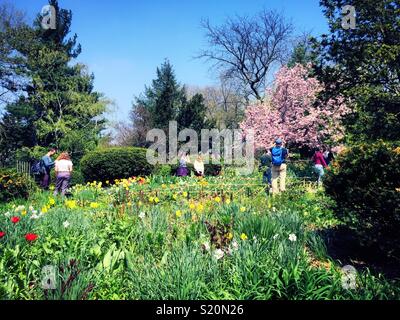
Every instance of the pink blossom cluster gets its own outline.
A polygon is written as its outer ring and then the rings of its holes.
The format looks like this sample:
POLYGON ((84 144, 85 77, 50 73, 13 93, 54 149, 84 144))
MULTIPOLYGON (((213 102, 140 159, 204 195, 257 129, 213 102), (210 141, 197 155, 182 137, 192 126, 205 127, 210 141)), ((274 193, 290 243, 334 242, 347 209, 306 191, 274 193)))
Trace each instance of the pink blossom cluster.
POLYGON ((270 147, 278 136, 291 145, 312 147, 320 144, 328 138, 335 143, 339 142, 343 137, 344 129, 341 123, 342 117, 350 111, 340 96, 323 104, 318 103, 317 96, 324 88, 318 80, 309 76, 308 68, 298 64, 291 68, 283 67, 278 71, 275 77, 274 85, 266 90, 266 100, 247 106, 245 120, 240 125, 245 134, 250 129, 254 130, 254 135, 256 147, 270 147))

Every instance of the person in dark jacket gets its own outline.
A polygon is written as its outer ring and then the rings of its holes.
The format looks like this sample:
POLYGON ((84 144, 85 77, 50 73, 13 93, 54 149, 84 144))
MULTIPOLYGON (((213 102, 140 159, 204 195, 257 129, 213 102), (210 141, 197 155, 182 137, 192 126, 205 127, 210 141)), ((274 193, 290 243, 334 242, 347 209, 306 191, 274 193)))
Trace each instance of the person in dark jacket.
POLYGON ((272 183, 272 174, 271 169, 272 161, 270 151, 264 150, 264 152, 260 159, 260 162, 259 169, 262 170, 263 174, 263 184, 269 183, 268 184, 268 186, 271 187, 272 183))
POLYGON ((50 178, 50 172, 52 167, 54 167, 55 163, 52 159, 51 157, 56 153, 56 149, 54 148, 50 148, 52 149, 49 149, 46 155, 44 155, 41 159, 44 167, 44 171, 41 183, 41 187, 45 190, 49 190, 50 178))

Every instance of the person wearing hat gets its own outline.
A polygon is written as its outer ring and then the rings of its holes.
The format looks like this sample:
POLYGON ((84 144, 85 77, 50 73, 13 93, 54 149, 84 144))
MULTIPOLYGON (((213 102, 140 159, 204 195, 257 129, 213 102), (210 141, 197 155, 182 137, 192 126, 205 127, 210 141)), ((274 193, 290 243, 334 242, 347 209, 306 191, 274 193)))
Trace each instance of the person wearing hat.
POLYGON ((282 147, 282 141, 279 137, 275 141, 275 147, 270 149, 271 154, 272 166, 272 193, 275 194, 279 193, 279 191, 284 192, 286 189, 286 171, 287 173, 286 158, 288 157, 288 153, 287 149, 282 147), (279 185, 279 190, 278 187, 278 179, 280 180, 279 185))

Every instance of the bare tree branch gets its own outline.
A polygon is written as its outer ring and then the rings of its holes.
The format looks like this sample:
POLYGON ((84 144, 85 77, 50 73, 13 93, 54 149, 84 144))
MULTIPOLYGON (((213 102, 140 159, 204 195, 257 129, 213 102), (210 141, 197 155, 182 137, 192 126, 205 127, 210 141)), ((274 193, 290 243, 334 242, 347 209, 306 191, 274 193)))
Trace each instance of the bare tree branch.
POLYGON ((275 11, 264 10, 253 18, 237 16, 229 19, 221 26, 212 26, 208 20, 204 20, 200 23, 206 31, 206 36, 210 48, 202 51, 196 58, 203 58, 214 63, 213 67, 222 70, 223 77, 239 80, 244 86, 248 88, 252 96, 261 101, 265 87, 265 83, 268 73, 274 64, 281 62, 285 59, 288 51, 287 45, 291 36, 293 28, 291 23, 287 21, 283 16, 275 11))

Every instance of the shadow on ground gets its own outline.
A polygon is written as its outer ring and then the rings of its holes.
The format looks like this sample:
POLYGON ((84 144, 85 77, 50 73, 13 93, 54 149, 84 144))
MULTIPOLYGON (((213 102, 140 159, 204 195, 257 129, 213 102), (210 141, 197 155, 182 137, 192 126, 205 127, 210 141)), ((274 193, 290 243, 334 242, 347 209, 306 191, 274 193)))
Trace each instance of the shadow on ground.
POLYGON ((373 274, 382 273, 387 279, 400 279, 400 263, 386 256, 376 248, 367 248, 360 245, 360 242, 353 230, 345 226, 340 226, 330 229, 320 230, 318 233, 324 241, 326 246, 328 255, 333 259, 339 262, 342 266, 347 265, 352 265, 358 270, 362 270, 368 268, 373 274))

